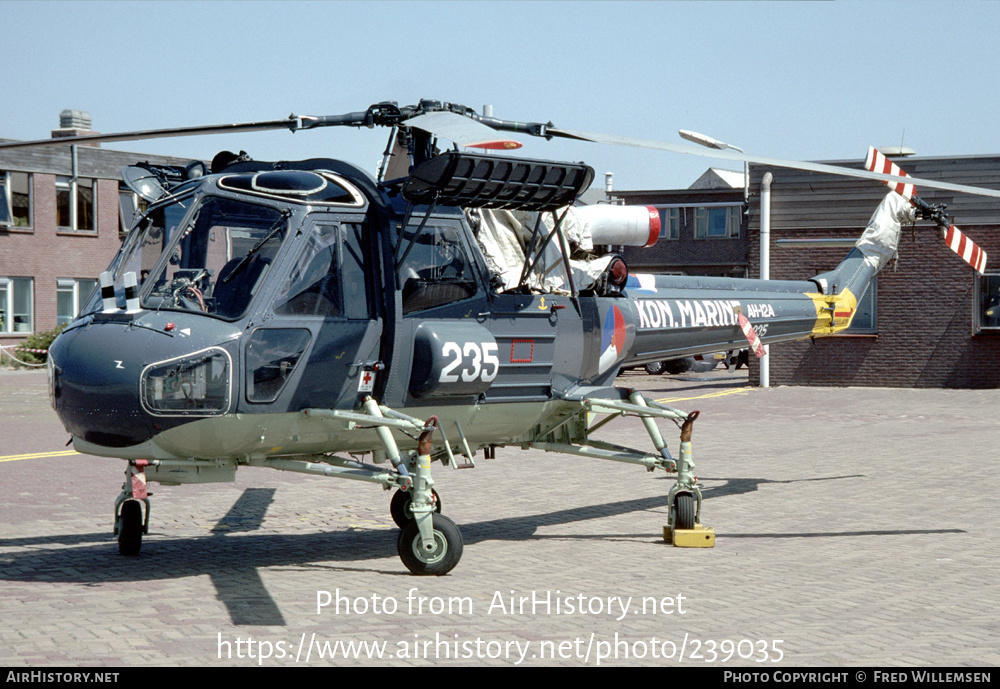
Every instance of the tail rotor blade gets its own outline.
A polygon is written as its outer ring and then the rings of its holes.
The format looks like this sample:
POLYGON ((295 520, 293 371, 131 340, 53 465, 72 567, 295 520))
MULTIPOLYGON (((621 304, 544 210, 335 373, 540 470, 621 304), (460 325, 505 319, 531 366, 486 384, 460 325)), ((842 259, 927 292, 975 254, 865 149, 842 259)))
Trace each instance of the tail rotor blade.
MULTIPOLYGON (((868 171, 901 177, 909 178, 908 174, 891 161, 883 154, 873 147, 869 147, 868 153, 866 158, 865 167, 868 171)), ((915 186, 911 183, 899 182, 893 183, 885 180, 885 184, 908 200, 912 201, 915 191, 915 186)))
POLYGON ((953 225, 950 225, 944 232, 944 238, 950 249, 956 253, 979 273, 983 273, 986 267, 987 253, 953 225))

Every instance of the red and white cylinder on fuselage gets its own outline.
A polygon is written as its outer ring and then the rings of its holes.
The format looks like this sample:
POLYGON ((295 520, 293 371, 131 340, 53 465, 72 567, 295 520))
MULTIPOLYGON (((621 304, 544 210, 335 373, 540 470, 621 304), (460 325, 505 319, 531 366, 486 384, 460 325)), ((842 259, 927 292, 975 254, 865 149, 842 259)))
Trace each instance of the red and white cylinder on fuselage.
POLYGON ((649 206, 624 206, 604 204, 599 204, 572 208, 576 217, 589 231, 594 245, 632 246, 651 247, 656 243, 660 233, 661 225, 659 213, 656 208, 649 206))

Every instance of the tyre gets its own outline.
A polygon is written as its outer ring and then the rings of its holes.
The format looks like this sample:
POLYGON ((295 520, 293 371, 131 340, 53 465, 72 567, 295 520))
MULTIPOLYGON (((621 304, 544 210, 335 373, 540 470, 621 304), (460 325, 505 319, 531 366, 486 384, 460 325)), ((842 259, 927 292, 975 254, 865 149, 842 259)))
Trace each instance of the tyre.
POLYGON ((645 365, 644 368, 647 373, 651 375, 658 375, 664 373, 664 362, 659 361, 657 362, 653 362, 645 365))
MULTIPOLYGON (((390 514, 395 524, 401 528, 405 526, 413 520, 412 513, 410 509, 412 501, 412 494, 408 491, 397 490, 393 496, 390 503, 390 514)), ((441 514, 441 502, 438 495, 434 489, 432 489, 432 498, 434 506, 434 513, 441 514)))
POLYGON ((119 522, 118 544, 120 554, 124 556, 138 556, 140 551, 143 531, 143 524, 142 509, 138 500, 127 500, 122 504, 119 522))
POLYGON ((682 358, 662 362, 666 373, 673 375, 684 373, 690 370, 693 360, 692 358, 682 358))
POLYGON ((688 530, 693 529, 695 525, 695 501, 694 496, 688 493, 681 493, 675 497, 675 515, 674 528, 688 530))
POLYGON ((412 521, 402 528, 397 543, 398 554, 403 563, 412 574, 438 576, 446 574, 458 564, 463 552, 463 541, 458 527, 444 515, 432 514, 435 545, 432 551, 424 550, 416 522, 412 521))

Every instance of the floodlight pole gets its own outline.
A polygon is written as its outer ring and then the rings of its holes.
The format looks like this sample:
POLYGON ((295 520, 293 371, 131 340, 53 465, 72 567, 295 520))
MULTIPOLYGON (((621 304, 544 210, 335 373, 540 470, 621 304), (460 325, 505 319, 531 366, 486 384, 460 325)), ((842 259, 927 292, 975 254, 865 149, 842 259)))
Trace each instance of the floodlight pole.
MULTIPOLYGON (((684 139, 703 146, 720 150, 730 149, 742 153, 746 153, 743 149, 700 133, 687 130, 679 130, 679 135, 684 139)), ((748 162, 744 160, 744 197, 745 203, 749 201, 749 177, 748 162)))

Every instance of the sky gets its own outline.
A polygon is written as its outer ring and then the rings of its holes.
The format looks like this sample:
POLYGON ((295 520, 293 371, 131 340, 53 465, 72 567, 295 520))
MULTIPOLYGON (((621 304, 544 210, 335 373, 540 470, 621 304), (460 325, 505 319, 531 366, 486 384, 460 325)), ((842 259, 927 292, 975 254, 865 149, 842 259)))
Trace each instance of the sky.
MULTIPOLYGON (((696 130, 758 155, 812 161, 863 159, 868 146, 906 145, 923 157, 1000 153, 998 2, 609 2, 589 1, 395 2, 297 1, 214 2, 47 2, 2 0, 0 26, 5 26, 0 138, 46 139, 64 108, 89 111, 94 129, 104 133, 345 113, 388 99, 410 105, 425 97, 480 109, 488 103, 502 119, 549 122, 570 129, 679 143, 678 129, 696 130)), ((284 131, 104 144, 108 148, 209 160, 219 150, 245 150, 257 160, 339 157, 374 172, 385 145, 387 131, 332 128, 294 133, 284 131)), ((524 139, 523 156, 588 162, 595 169, 597 186, 610 170, 618 190, 687 188, 710 165, 734 170, 739 163, 591 143, 524 139)))

